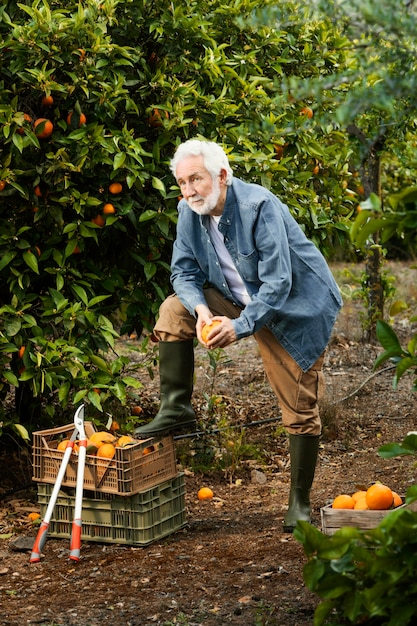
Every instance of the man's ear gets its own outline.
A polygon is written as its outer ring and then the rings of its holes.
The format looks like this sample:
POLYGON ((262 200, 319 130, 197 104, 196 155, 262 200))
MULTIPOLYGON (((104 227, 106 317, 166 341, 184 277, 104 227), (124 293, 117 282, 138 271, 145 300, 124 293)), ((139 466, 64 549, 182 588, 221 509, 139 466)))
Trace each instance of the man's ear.
POLYGON ((221 184, 225 184, 225 183, 227 179, 227 173, 226 169, 222 168, 220 171, 219 175, 220 181, 221 184))

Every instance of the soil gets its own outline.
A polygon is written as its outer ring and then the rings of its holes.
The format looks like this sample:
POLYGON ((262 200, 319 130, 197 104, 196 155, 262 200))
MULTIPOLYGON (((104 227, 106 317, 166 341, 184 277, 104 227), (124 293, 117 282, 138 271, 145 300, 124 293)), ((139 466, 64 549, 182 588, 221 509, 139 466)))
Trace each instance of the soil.
MULTIPOLYGON (((46 626, 159 625, 269 625, 298 626, 311 625, 319 599, 304 586, 303 570, 306 560, 301 543, 281 529, 289 491, 288 440, 282 428, 275 399, 265 378, 255 341, 250 338, 230 347, 211 365, 203 348, 198 348, 194 401, 202 434, 176 440, 178 468, 185 476, 186 526, 145 548, 83 541, 80 562, 69 561, 69 539, 47 538, 40 563, 29 563, 29 555, 38 528, 28 518, 28 513, 39 510, 35 487, 31 482, 30 450, 21 449, 1 449, 0 527, 0 626, 35 624, 46 626), (209 501, 198 501, 197 492, 201 486, 210 486, 215 496, 209 501)), ((404 376, 396 390, 392 390, 393 369, 373 373, 373 364, 381 346, 362 341, 360 302, 347 298, 325 359, 326 393, 321 402, 323 434, 312 495, 312 523, 321 528, 321 509, 339 493, 349 493, 380 480, 402 494, 417 478, 412 456, 385 460, 376 453, 382 444, 401 440, 416 424, 415 394, 411 393, 412 376, 404 376)), ((145 416, 154 412, 158 402, 158 375, 152 381, 144 371, 141 401, 145 416)), ((396 321, 396 329, 404 341, 417 330, 403 318, 396 321)), ((408 267, 395 265, 402 279, 409 280, 408 267)))

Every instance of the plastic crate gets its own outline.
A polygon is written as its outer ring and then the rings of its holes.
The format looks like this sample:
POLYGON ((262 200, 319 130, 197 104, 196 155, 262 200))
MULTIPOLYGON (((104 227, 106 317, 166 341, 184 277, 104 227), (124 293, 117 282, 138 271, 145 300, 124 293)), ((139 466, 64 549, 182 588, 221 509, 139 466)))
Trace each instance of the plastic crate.
MULTIPOLYGON (((81 540, 86 541, 123 544, 134 546, 145 546, 175 532, 186 525, 185 501, 185 482, 183 473, 179 473, 176 477, 146 491, 130 496, 115 496, 99 492, 95 493, 93 497, 84 497, 82 504, 82 529, 81 540)), ((48 530, 48 537, 70 539, 75 503, 75 496, 60 489, 48 530)), ((52 485, 38 483, 38 499, 42 518, 44 518, 53 488, 52 485)))
MULTIPOLYGON (((321 509, 322 532, 328 535, 332 535, 341 528, 346 526, 355 527, 364 530, 375 528, 392 510, 360 510, 338 509, 333 509, 331 505, 327 505, 321 509)), ((417 501, 409 505, 404 504, 397 508, 409 508, 415 511, 417 510, 417 501)))
MULTIPOLYGON (((84 489, 127 496, 144 491, 175 476, 177 472, 175 444, 172 436, 149 438, 127 447, 116 447, 116 453, 113 459, 100 458, 94 455, 86 455, 86 460, 84 478, 84 489), (144 455, 144 449, 153 446, 153 451, 144 455)), ((58 443, 64 438, 69 438, 74 430, 74 423, 64 426, 33 433, 33 481, 54 484, 64 455, 63 451, 57 450, 58 443)), ((73 453, 68 464, 62 485, 70 487, 76 487, 78 460, 77 454, 73 453)), ((95 431, 94 424, 86 421, 84 425, 87 437, 91 436, 95 431)))

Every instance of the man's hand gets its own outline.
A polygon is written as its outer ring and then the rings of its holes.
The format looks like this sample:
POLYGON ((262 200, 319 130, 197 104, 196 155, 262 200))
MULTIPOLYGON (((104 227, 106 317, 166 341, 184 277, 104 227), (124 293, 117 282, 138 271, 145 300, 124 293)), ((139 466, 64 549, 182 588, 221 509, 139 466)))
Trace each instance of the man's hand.
POLYGON ((197 317, 196 330, 198 340, 206 347, 210 349, 223 348, 236 341, 236 336, 231 319, 225 316, 213 316, 209 309, 205 306, 201 305, 196 308, 197 317), (217 325, 210 331, 208 340, 206 343, 202 338, 202 330, 205 325, 209 325, 214 321, 218 321, 221 323, 217 325))

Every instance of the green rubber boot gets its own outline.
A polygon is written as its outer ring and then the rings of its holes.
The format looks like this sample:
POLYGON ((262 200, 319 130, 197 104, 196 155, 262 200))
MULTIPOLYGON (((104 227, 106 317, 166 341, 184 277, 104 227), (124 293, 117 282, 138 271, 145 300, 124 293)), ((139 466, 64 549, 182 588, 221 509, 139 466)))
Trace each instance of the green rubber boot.
POLYGON ((161 401, 159 411, 153 420, 146 425, 138 427, 134 432, 135 436, 143 437, 155 436, 181 430, 192 430, 196 428, 196 417, 191 404, 191 398, 193 390, 194 364, 194 351, 193 340, 171 342, 159 342, 160 397, 161 401))
POLYGON ((310 508, 310 490, 313 482, 318 455, 320 436, 289 435, 290 451, 291 475, 291 483, 288 510, 284 519, 284 532, 292 533, 298 520, 310 522, 311 509, 310 508))

